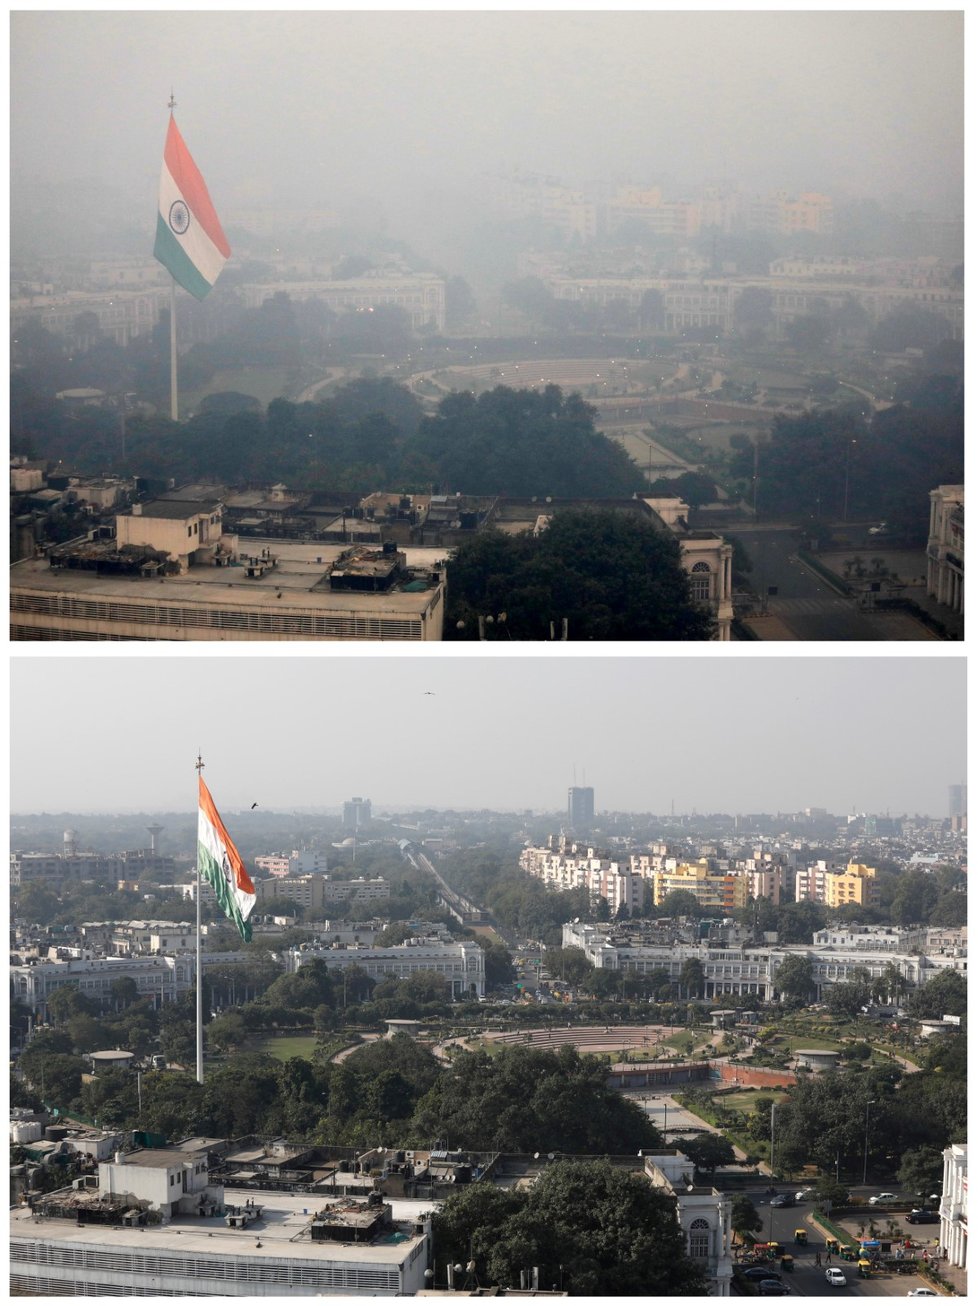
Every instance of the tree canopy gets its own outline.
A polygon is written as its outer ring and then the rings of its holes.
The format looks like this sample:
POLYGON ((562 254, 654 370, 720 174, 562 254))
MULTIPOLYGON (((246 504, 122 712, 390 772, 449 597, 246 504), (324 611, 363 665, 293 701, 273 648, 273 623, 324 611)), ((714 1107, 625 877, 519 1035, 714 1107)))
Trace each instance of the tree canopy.
POLYGON ((607 1065, 601 1058, 579 1056, 575 1049, 565 1046, 556 1051, 517 1046, 504 1049, 492 1057, 482 1052, 461 1052, 419 1103, 411 1128, 419 1141, 438 1136, 461 1148, 526 1152, 601 1153, 633 1153, 640 1147, 656 1147, 660 1135, 639 1107, 607 1087, 607 1065))
POLYGON ((569 640, 703 640, 712 637, 713 623, 709 612, 691 602, 688 579, 680 563, 680 545, 672 535, 634 514, 605 509, 557 510, 544 531, 513 536, 492 529, 459 546, 447 568, 448 604, 445 629, 447 639, 479 639, 481 617, 493 616, 494 638, 541 640, 561 637, 565 619, 569 640))
POLYGON ((476 1275, 490 1284, 519 1287, 521 1269, 539 1267, 541 1288, 555 1286, 575 1296, 686 1296, 704 1293, 706 1285, 699 1267, 686 1254, 684 1235, 676 1217, 676 1201, 641 1178, 606 1162, 560 1162, 547 1166, 529 1189, 504 1192, 480 1183, 452 1195, 433 1218, 433 1237, 436 1259, 466 1262, 474 1258, 476 1275))
POLYGON ((420 468, 427 464, 442 487, 469 494, 499 494, 512 496, 593 497, 627 496, 644 485, 642 473, 621 447, 594 429, 595 410, 574 392, 565 398, 559 386, 549 384, 541 391, 500 386, 476 396, 469 392, 455 392, 442 400, 435 416, 423 420, 410 454, 420 468))

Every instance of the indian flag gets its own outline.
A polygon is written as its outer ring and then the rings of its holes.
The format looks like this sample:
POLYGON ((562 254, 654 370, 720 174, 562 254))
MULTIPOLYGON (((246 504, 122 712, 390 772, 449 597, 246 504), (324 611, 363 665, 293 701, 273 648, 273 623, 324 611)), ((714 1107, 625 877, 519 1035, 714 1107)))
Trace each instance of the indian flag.
POLYGON ((203 180, 184 142, 171 113, 165 146, 159 193, 159 208, 154 255, 168 270, 176 282, 200 301, 205 297, 216 281, 231 251, 203 180))
POLYGON ((226 915, 234 922, 244 941, 251 942, 252 932, 248 918, 256 901, 255 887, 245 868, 244 864, 219 815, 203 778, 199 777, 198 862, 198 876, 208 882, 214 889, 220 904, 226 915))

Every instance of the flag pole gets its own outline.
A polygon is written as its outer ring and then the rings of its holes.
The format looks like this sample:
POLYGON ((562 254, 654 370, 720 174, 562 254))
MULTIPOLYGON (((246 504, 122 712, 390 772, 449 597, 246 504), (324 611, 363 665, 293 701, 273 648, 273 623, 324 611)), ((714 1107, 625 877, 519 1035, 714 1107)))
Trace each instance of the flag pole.
MULTIPOLYGON (((170 306, 170 365, 171 369, 170 388, 171 419, 175 422, 179 420, 178 411, 177 347, 176 340, 176 280, 171 275, 170 306)), ((173 111, 176 103, 172 88, 168 105, 172 119, 173 111)))
POLYGON ((176 340, 176 282, 171 276, 170 301, 170 365, 171 369, 170 392, 171 419, 175 422, 179 420, 178 413, 177 345, 176 340))
MULTIPOLYGON (((198 849, 197 867, 196 902, 196 1078, 198 1083, 204 1084, 203 1040, 202 964, 201 900, 202 892, 202 882, 200 854, 198 849)), ((199 781, 204 764, 199 752, 196 764, 199 781)))

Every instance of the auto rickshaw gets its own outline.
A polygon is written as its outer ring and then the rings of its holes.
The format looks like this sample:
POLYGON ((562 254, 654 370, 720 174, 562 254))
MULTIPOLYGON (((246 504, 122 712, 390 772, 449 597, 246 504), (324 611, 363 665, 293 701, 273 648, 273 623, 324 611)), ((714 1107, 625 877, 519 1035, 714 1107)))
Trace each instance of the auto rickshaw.
POLYGON ((856 1260, 857 1256, 855 1251, 850 1245, 845 1245, 840 1248, 840 1256, 842 1260, 849 1262, 856 1260))
POLYGON ((867 1279, 871 1276, 872 1270, 872 1265, 871 1261, 864 1257, 859 1259, 857 1266, 857 1272, 861 1278, 867 1279))
POLYGON ((839 1254, 839 1243, 838 1239, 830 1237, 825 1238, 825 1245, 827 1253, 834 1254, 839 1254))
POLYGON ((805 1246, 808 1242, 808 1237, 807 1230, 803 1228, 799 1228, 794 1231, 794 1241, 796 1245, 805 1246))
POLYGON ((790 1254, 786 1254, 781 1257, 780 1265, 783 1272, 789 1273, 793 1273, 794 1263, 794 1257, 790 1254))

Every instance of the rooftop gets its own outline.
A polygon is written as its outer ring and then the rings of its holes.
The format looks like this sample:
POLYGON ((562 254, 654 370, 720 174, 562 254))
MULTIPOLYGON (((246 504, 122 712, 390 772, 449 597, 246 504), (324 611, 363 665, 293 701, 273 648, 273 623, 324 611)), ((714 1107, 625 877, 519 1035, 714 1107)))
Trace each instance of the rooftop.
MULTIPOLYGON (((310 1231, 313 1216, 325 1206, 322 1199, 276 1192, 262 1193, 257 1201, 262 1215, 245 1230, 228 1228, 222 1215, 207 1217, 174 1215, 166 1226, 148 1225, 137 1228, 105 1224, 79 1224, 73 1219, 41 1218, 36 1224, 28 1207, 16 1208, 10 1214, 11 1238, 43 1239, 45 1243, 77 1243, 117 1250, 141 1250, 161 1248, 190 1255, 233 1257, 244 1255, 277 1261, 288 1259, 331 1261, 369 1262, 393 1268, 403 1263, 418 1241, 418 1236, 401 1232, 398 1241, 383 1240, 370 1244, 350 1242, 312 1242, 310 1231)), ((392 1202, 394 1222, 415 1222, 433 1208, 431 1202, 392 1202)), ((225 1189, 225 1205, 243 1207, 247 1201, 256 1199, 254 1192, 225 1189)), ((340 1199, 339 1206, 349 1206, 349 1199, 340 1199)))
MULTIPOLYGON (((242 552, 259 554, 266 545, 277 563, 259 576, 248 577, 245 567, 192 566, 185 574, 147 579, 133 575, 103 575, 93 570, 52 568, 45 558, 24 559, 11 567, 11 585, 13 589, 105 597, 122 601, 136 599, 154 600, 179 598, 182 603, 207 607, 217 603, 266 609, 282 597, 285 606, 334 611, 362 612, 365 606, 378 613, 392 611, 415 616, 428 608, 434 584, 417 593, 396 587, 385 594, 344 593, 328 589, 328 569, 349 546, 251 538, 242 552)), ((433 571, 446 559, 446 549, 411 548, 405 551, 408 568, 433 571)), ((199 503, 192 510, 201 511, 199 503)))

